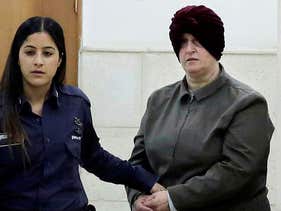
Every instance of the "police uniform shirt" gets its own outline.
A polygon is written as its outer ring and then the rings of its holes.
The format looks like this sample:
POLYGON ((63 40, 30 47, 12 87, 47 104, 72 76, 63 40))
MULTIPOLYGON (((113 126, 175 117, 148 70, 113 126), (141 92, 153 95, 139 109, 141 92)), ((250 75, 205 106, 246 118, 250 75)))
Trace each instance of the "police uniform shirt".
MULTIPOLYGON (((79 176, 79 164, 88 171, 93 173, 101 179, 113 183, 130 185, 143 191, 148 191, 158 178, 137 166, 133 167, 127 161, 123 161, 107 152, 100 146, 99 141, 92 124, 90 109, 90 102, 83 92, 77 88, 70 86, 65 86, 58 88, 52 86, 49 96, 44 103, 41 117, 33 113, 30 105, 24 97, 20 97, 17 107, 20 115, 21 122, 28 136, 28 140, 24 140, 28 156, 27 157, 19 144, 8 146, 6 135, 2 130, 0 136, 0 210, 71 210, 81 210, 87 205, 88 201, 79 176)), ((2 123, 3 112, 2 105, 0 105, 0 119, 2 123)))

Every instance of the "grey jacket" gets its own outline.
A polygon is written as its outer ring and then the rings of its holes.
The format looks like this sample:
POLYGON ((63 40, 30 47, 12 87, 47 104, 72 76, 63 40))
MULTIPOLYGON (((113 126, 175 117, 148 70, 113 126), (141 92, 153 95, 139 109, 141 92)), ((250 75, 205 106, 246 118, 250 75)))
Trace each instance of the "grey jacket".
MULTIPOLYGON (((236 80, 227 74, 220 65, 221 69, 219 77, 208 85, 192 93, 188 91, 188 86, 185 79, 156 91, 149 98, 146 111, 142 119, 141 125, 137 135, 134 140, 135 144, 130 160, 135 165, 141 165, 151 172, 158 174, 160 178, 159 182, 167 188, 174 205, 178 211, 241 211, 245 210, 264 211, 270 210, 267 194, 266 182, 268 158, 271 138, 274 128, 268 114, 267 103, 263 96, 248 86, 236 80)), ((131 205, 140 193, 133 189, 127 189, 128 197, 131 205)))

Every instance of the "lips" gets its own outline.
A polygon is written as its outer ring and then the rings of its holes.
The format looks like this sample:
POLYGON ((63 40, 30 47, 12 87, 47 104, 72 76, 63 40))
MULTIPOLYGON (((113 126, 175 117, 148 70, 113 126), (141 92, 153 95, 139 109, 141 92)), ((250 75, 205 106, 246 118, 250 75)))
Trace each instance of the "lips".
POLYGON ((194 58, 189 58, 186 60, 187 62, 192 61, 198 61, 198 59, 194 58))
POLYGON ((39 70, 35 70, 30 73, 34 74, 45 74, 44 71, 39 70))

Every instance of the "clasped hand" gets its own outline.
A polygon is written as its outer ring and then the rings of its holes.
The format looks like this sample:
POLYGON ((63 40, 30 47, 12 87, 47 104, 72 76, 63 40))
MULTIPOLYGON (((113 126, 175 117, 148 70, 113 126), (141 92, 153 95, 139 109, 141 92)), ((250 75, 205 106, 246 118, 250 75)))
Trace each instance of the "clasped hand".
POLYGON ((133 207, 133 211, 169 211, 168 198, 168 193, 166 189, 162 186, 160 184, 156 183, 151 190, 152 195, 143 195, 139 196, 135 202, 133 207))

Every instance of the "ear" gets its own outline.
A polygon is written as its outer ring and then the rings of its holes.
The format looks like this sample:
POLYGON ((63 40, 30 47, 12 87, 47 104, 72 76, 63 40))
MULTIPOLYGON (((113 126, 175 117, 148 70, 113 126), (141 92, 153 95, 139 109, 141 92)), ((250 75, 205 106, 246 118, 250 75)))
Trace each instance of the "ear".
POLYGON ((62 61, 61 57, 60 56, 57 67, 59 67, 62 61))

